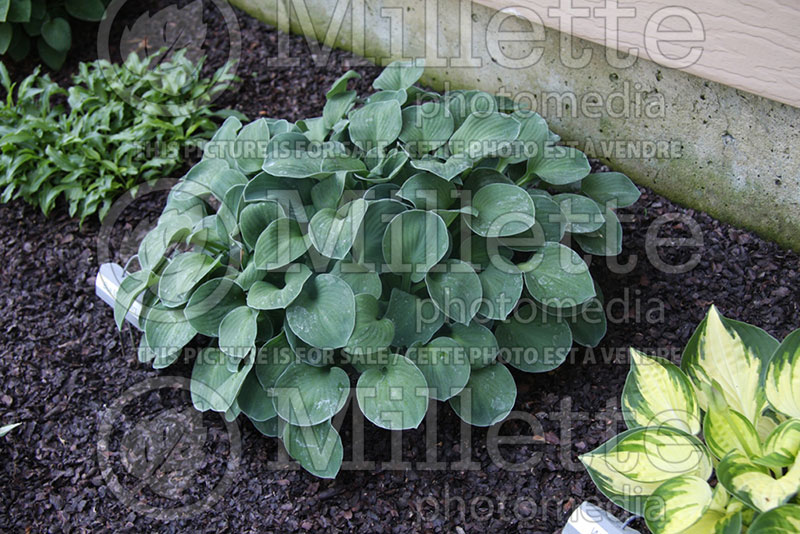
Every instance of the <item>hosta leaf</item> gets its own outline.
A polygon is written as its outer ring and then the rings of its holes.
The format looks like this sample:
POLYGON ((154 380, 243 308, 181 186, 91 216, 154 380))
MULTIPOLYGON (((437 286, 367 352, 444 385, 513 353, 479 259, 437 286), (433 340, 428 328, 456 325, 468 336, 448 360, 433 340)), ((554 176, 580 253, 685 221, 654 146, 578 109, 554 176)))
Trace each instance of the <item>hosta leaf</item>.
POLYGON ((41 35, 45 42, 55 51, 64 52, 68 51, 71 46, 72 38, 70 24, 63 18, 59 17, 55 17, 43 23, 41 27, 41 35))
POLYGON ((394 61, 387 65, 378 77, 374 81, 372 85, 376 89, 388 91, 404 90, 410 87, 419 80, 424 72, 424 64, 420 61, 413 60, 409 61, 394 61))
POLYGON ((484 186, 476 192, 471 202, 471 207, 476 210, 478 214, 465 218, 471 230, 482 237, 494 237, 511 236, 522 232, 532 227, 535 223, 535 206, 531 197, 520 187, 508 184, 496 183, 484 186))
POLYGON ((367 104, 371 103, 391 101, 395 101, 401 105, 405 104, 408 98, 408 92, 404 89, 400 89, 396 90, 392 90, 378 91, 370 95, 365 101, 367 104))
POLYGON ((710 387, 718 389, 729 406, 756 424, 766 401, 763 390, 760 386, 760 379, 764 362, 775 350, 777 342, 762 330, 726 319, 712 306, 703 322, 700 324, 684 350, 681 367, 694 383, 701 409, 707 409, 709 402, 704 390, 710 387))
POLYGON ((150 309, 147 313, 144 325, 144 337, 149 351, 156 356, 152 366, 157 369, 168 367, 178 358, 183 347, 194 338, 197 332, 186 320, 182 310, 169 309, 158 306, 150 309))
POLYGON ((226 412, 234 403, 239 392, 253 365, 253 357, 244 358, 235 371, 228 370, 228 357, 221 351, 215 348, 206 348, 199 353, 195 362, 192 373, 190 386, 192 401, 195 408, 200 411, 226 412))
POLYGON ((391 293, 389 304, 384 317, 391 320, 394 325, 395 331, 394 338, 392 342, 392 346, 410 346, 416 342, 427 343, 438 329, 443 325, 445 317, 430 299, 423 299, 394 288, 391 293))
POLYGON ((498 254, 491 263, 478 273, 482 289, 482 301, 478 311, 481 316, 491 319, 504 321, 515 307, 521 297, 523 286, 523 274, 515 265, 498 254))
POLYGON ((580 457, 595 484, 606 497, 619 506, 637 515, 643 515, 645 501, 663 482, 679 476, 690 475, 707 481, 712 472, 711 458, 703 444, 693 436, 668 427, 631 429, 616 436, 593 451, 580 457))
POLYGON ((744 454, 737 449, 728 453, 717 466, 716 474, 719 481, 727 491, 754 509, 763 512, 776 508, 784 504, 797 492, 800 485, 800 462, 795 462, 784 475, 777 479, 770 475, 767 469, 757 465, 744 454))
POLYGON ((680 534, 699 521, 706 512, 712 501, 712 489, 706 480, 692 475, 685 475, 670 479, 660 485, 648 499, 645 504, 645 516, 647 520, 647 525, 654 534, 680 534))
POLYGON ((411 166, 419 170, 425 171, 440 177, 446 180, 451 181, 463 172, 471 168, 472 164, 468 154, 455 154, 449 157, 446 161, 442 161, 436 158, 427 158, 411 160, 411 166))
POLYGON ((426 414, 428 403, 427 385, 424 375, 409 359, 395 354, 387 365, 370 367, 363 372, 359 378, 356 389, 356 396, 360 409, 368 419, 379 427, 391 430, 404 430, 418 427, 426 414))
POLYGON ((324 105, 322 118, 324 126, 329 129, 333 127, 341 118, 346 116, 355 103, 357 96, 356 91, 343 91, 329 97, 324 105))
POLYGON ((774 509, 759 515, 750 526, 748 530, 748 534, 792 534, 800 531, 800 506, 792 504, 788 504, 774 509))
POLYGON ((551 198, 558 203, 567 223, 566 231, 576 234, 584 234, 594 232, 598 230, 604 225, 605 221, 601 207, 591 199, 585 196, 571 193, 562 193, 551 198))
POLYGON ((282 178, 262 172, 255 176, 245 187, 243 197, 246 202, 271 201, 278 202, 289 217, 302 222, 307 222, 308 218, 304 204, 309 204, 312 200, 311 191, 318 182, 312 179, 302 179, 282 178))
POLYGON ((371 295, 377 299, 380 299, 382 292, 382 284, 379 275, 375 272, 370 270, 362 265, 345 261, 340 261, 335 263, 330 273, 342 279, 349 285, 356 296, 363 293, 371 295))
POLYGON ((284 286, 280 288, 271 283, 264 281, 257 282, 252 285, 247 295, 247 305, 258 310, 264 310, 283 309, 289 306, 299 295, 304 285, 312 273, 308 267, 302 264, 292 264, 287 266, 284 275, 284 286))
POLYGON ((66 0, 64 4, 67 11, 72 17, 82 20, 89 21, 97 21, 101 20, 105 12, 105 8, 103 2, 100 0, 66 0))
POLYGON ((389 347, 395 334, 394 324, 388 318, 377 319, 380 312, 378 300, 372 295, 365 293, 355 295, 356 316, 354 330, 344 349, 348 354, 362 356, 369 356, 389 347))
POLYGON ((204 254, 193 252, 186 252, 175 257, 164 270, 159 281, 158 290, 158 295, 164 305, 171 307, 177 307, 187 302, 194 288, 201 283, 206 276, 219 265, 219 259, 204 254))
POLYGON ((445 144, 454 132, 454 120, 447 107, 439 102, 426 102, 420 105, 407 107, 402 112, 403 125, 399 136, 400 140, 407 144, 415 154, 422 154, 430 152, 445 144))
POLYGON ((408 209, 405 205, 395 200, 383 199, 370 202, 361 227, 353 244, 353 260, 379 273, 383 272, 382 267, 384 263, 382 243, 386 229, 393 218, 408 209))
POLYGON ((251 250, 255 248, 258 239, 265 229, 273 222, 278 219, 286 217, 284 210, 276 201, 264 201, 247 205, 241 211, 239 218, 239 225, 242 237, 245 243, 251 250))
POLYGON ((361 79, 361 74, 355 71, 350 70, 345 73, 341 76, 334 82, 329 90, 326 94, 326 99, 330 99, 335 96, 347 90, 347 84, 349 80, 354 79, 361 79))
POLYGON ((609 172, 605 173, 596 173, 590 174, 581 181, 581 192, 594 200, 603 206, 609 205, 613 208, 626 207, 634 203, 638 200, 640 193, 638 189, 628 177, 618 172, 609 172))
POLYGON ((423 279, 426 273, 443 258, 449 247, 449 234, 443 220, 436 213, 420 210, 409 210, 399 214, 392 219, 387 227, 382 240, 383 256, 389 269, 398 274, 410 274, 412 281, 417 282, 423 279))
POLYGON ((268 124, 264 118, 253 121, 244 126, 238 134, 236 142, 238 146, 237 161, 238 167, 241 171, 247 174, 253 174, 257 173, 261 170, 266 154, 266 148, 270 138, 270 132, 268 124))
POLYGON ((339 208, 339 203, 343 193, 346 179, 346 173, 339 172, 329 176, 319 181, 311 190, 311 196, 314 207, 318 210, 322 210, 327 208, 334 209, 339 208))
POLYGON ((264 230, 257 240, 254 251, 253 260, 260 269, 269 270, 276 270, 286 266, 301 256, 307 251, 309 244, 298 223, 294 219, 282 218, 274 221, 264 230))
POLYGON ((452 91, 447 94, 446 102, 450 112, 453 116, 455 121, 455 127, 457 130, 472 113, 481 118, 494 114, 498 109, 498 105, 496 99, 490 94, 482 91, 472 90, 467 91, 452 91))
POLYGON ((276 381, 274 387, 273 404, 278 415, 291 424, 301 426, 313 426, 329 419, 344 407, 349 393, 349 379, 346 372, 338 367, 316 367, 305 363, 297 362, 287 367, 276 381))
POLYGON ((324 256, 335 259, 343 259, 352 247, 367 210, 367 201, 360 199, 356 199, 336 210, 329 208, 318 211, 311 220, 309 227, 309 238, 317 250, 324 256))
POLYGON ((666 425, 694 435, 699 434, 701 427, 700 411, 692 384, 680 369, 669 361, 659 357, 652 357, 631 348, 631 367, 627 377, 622 395, 622 410, 627 426, 631 428, 666 425))
POLYGON ((524 304, 511 317, 497 326, 495 333, 500 349, 500 354, 507 363, 523 371, 535 373, 550 371, 563 363, 568 355, 572 345, 572 336, 569 326, 562 320, 548 315, 529 304, 524 304))
POLYGON ((230 311, 221 321, 219 329, 219 348, 232 359, 242 359, 254 349, 258 326, 257 321, 259 312, 247 306, 240 306, 230 311))
POLYGON ((394 100, 370 103, 359 109, 352 111, 349 115, 350 122, 349 131, 351 139, 358 147, 365 151, 375 148, 382 150, 396 140, 402 128, 403 123, 400 104, 394 100))
POLYGON ((605 309, 601 300, 596 297, 594 297, 561 315, 568 324, 572 332, 575 343, 588 347, 594 347, 598 345, 605 335, 607 330, 607 322, 605 309))
POLYGON ((139 245, 137 257, 143 270, 155 270, 166 252, 171 245, 180 241, 188 236, 193 226, 192 220, 188 216, 179 215, 164 219, 152 230, 143 238, 139 245))
POLYGON ((559 243, 546 243, 529 261, 518 266, 525 272, 525 284, 532 297, 546 306, 563 307, 571 307, 576 306, 588 300, 596 295, 594 284, 587 265, 575 251, 559 243))
POLYGON ((546 122, 539 114, 531 112, 517 112, 512 115, 521 125, 521 128, 517 138, 512 142, 511 156, 505 158, 509 163, 513 164, 520 163, 534 157, 540 153, 548 139, 549 129, 546 122))
POLYGON ((317 367, 323 367, 333 363, 333 355, 334 353, 332 349, 319 349, 307 343, 298 337, 291 329, 288 324, 284 323, 284 332, 288 343, 297 360, 317 367))
POLYGON ((328 420, 313 426, 298 426, 287 424, 283 430, 282 439, 287 451, 291 457, 298 461, 303 468, 315 476, 322 478, 335 478, 341 466, 343 457, 343 448, 340 436, 328 420))
POLYGON ((267 390, 273 387, 278 378, 286 369, 290 365, 295 362, 296 358, 287 340, 285 332, 281 331, 280 333, 268 341, 258 350, 254 367, 257 378, 263 388, 267 390))
POLYGON ((226 194, 230 188, 236 185, 247 185, 247 179, 245 175, 229 166, 223 159, 205 159, 192 167, 185 177, 185 180, 195 182, 205 187, 220 202, 224 201, 226 194))
POLYGON ((300 179, 312 177, 323 177, 339 171, 346 172, 364 172, 366 168, 363 162, 348 154, 344 146, 339 143, 331 142, 322 143, 310 140, 302 133, 290 132, 274 136, 266 148, 266 155, 262 168, 266 173, 278 177, 294 179, 300 179))
POLYGON ((583 251, 598 256, 615 256, 621 253, 622 249, 622 227, 618 218, 614 212, 610 209, 605 209, 604 216, 605 221, 601 227, 596 231, 584 234, 577 234, 574 236, 576 241, 583 251))
POLYGON ((411 202, 417 209, 428 210, 446 209, 452 204, 456 197, 456 188, 454 184, 440 177, 427 173, 422 172, 414 175, 404 182, 401 188, 397 193, 397 196, 411 202))
POLYGON ((244 381, 238 394, 236 401, 242 413, 255 422, 263 422, 273 418, 277 415, 276 414, 272 400, 267 391, 263 388, 258 379, 255 371, 251 370, 244 381))
POLYGON ((771 406, 776 410, 790 417, 800 418, 800 330, 796 330, 786 337, 777 349, 768 364, 765 385, 766 396, 771 406))
POLYGON ((429 295, 436 306, 447 316, 459 323, 466 325, 472 320, 481 304, 482 291, 481 282, 478 276, 469 264, 460 260, 450 259, 432 268, 425 276, 425 280, 429 295))
POLYGON ((456 323, 450 324, 447 328, 447 336, 457 342, 466 352, 470 365, 472 369, 479 369, 488 366, 494 362, 498 352, 499 346, 495 336, 489 328, 473 320, 469 325, 464 325, 456 323))
POLYGON ((286 323, 295 335, 313 347, 324 349, 332 349, 344 347, 354 331, 356 310, 354 295, 349 285, 334 275, 322 274, 306 282, 300 294, 286 310, 286 323))
POLYGON ((429 390, 430 397, 444 402, 460 392, 467 384, 470 374, 470 367, 469 358, 466 351, 461 344, 450 338, 439 336, 426 345, 415 345, 409 348, 407 356, 417 367, 425 377, 429 390))
POLYGON ((485 367, 472 370, 469 380, 463 390, 456 396, 450 399, 449 403, 458 416, 467 423, 477 426, 487 427, 495 424, 506 418, 513 408, 516 397, 516 387, 513 377, 506 367, 498 362, 485 367))
POLYGON ((800 420, 796 419, 792 419, 783 422, 774 429, 769 435, 765 441, 763 448, 763 456, 753 460, 759 465, 775 469, 781 469, 792 465, 797 459, 800 448, 800 420))
POLYGON ((474 160, 495 155, 507 149, 520 132, 520 123, 510 116, 495 112, 490 114, 474 113, 468 116, 462 125, 457 129, 448 142, 448 146, 452 154, 464 154, 474 160))
POLYGON ((590 173, 591 167, 585 154, 574 148, 562 146, 552 146, 546 148, 541 155, 528 161, 528 173, 534 174, 546 182, 553 185, 563 185, 581 180, 590 173))
POLYGON ((741 414, 730 408, 716 391, 711 390, 712 397, 703 422, 703 433, 705 441, 712 453, 720 459, 724 457, 732 450, 738 450, 753 458, 759 457, 762 453, 760 440, 756 430, 751 422, 741 414))
MULTIPOLYGON (((543 195, 529 191, 535 207, 535 211, 536 227, 541 228, 541 235, 544 241, 559 242, 564 236, 567 226, 567 220, 558 203, 549 196, 545 191, 543 195)), ((538 237, 538 232, 534 232, 533 236, 538 237)))
POLYGON ((244 205, 243 198, 243 192, 245 185, 238 184, 231 187, 226 193, 224 199, 221 203, 216 215, 215 226, 218 236, 224 240, 225 245, 229 245, 231 240, 238 232, 238 223, 240 216, 240 212, 244 205))
POLYGON ((118 329, 121 329, 126 316, 138 296, 158 281, 158 277, 149 270, 143 270, 128 274, 121 282, 115 297, 114 310, 114 318, 118 329))
POLYGON ((214 337, 218 336, 220 324, 225 316, 233 310, 245 304, 245 295, 241 287, 228 278, 214 278, 199 286, 191 295, 184 310, 184 314, 189 323, 201 334, 214 337))

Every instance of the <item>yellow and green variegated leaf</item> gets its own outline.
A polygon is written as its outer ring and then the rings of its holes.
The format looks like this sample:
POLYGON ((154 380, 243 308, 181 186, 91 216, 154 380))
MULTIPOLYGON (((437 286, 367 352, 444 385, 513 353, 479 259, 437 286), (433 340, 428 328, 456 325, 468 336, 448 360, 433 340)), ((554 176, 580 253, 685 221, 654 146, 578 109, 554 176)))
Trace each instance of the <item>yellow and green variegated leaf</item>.
POLYGON ((788 418, 781 414, 776 413, 768 409, 763 412, 761 417, 758 422, 756 429, 763 444, 769 436, 775 429, 779 425, 788 420, 788 418))
POLYGON ((800 418, 800 330, 795 330, 783 341, 775 352, 768 365, 765 383, 766 396, 770 404, 776 410, 791 417, 800 418))
POLYGON ((622 408, 626 423, 630 428, 665 425, 693 434, 700 433, 700 411, 692 384, 679 368, 663 358, 649 356, 631 348, 631 366, 622 395, 622 408))
POLYGON ((590 453, 584 455, 580 458, 594 482, 604 495, 616 504, 635 514, 643 515, 645 500, 665 481, 683 475, 692 475, 707 480, 712 472, 711 458, 705 446, 695 437, 684 432, 667 427, 656 428, 635 428, 616 436, 590 453))
POLYGON ((753 509, 764 512, 785 504, 798 491, 800 484, 800 462, 796 462, 782 477, 776 479, 772 476, 767 468, 757 465, 740 451, 734 450, 724 457, 717 468, 717 478, 726 490, 753 509))
POLYGON ((796 505, 786 505, 774 509, 758 516, 748 529, 748 534, 795 534, 800 531, 800 506, 796 505))
POLYGON ((753 461, 762 466, 774 469, 781 469, 792 465, 796 460, 797 456, 800 451, 800 419, 791 419, 783 423, 775 428, 766 439, 763 449, 763 456, 753 461))
POLYGON ((713 525, 713 530, 699 531, 694 533, 688 531, 684 534, 701 534, 704 532, 713 532, 713 534, 740 534, 742 530, 743 519, 741 511, 737 511, 724 516, 713 525))
POLYGON ((729 406, 744 416, 756 425, 766 402, 766 398, 760 385, 762 370, 777 346, 777 341, 762 330, 752 326, 725 318, 712 306, 704 320, 698 327, 684 350, 681 367, 693 382, 701 409, 706 410, 708 406, 707 389, 715 386, 723 395, 729 406))
POLYGON ((705 441, 712 453, 719 459, 724 458, 731 450, 738 450, 752 458, 761 456, 762 452, 760 439, 754 426, 747 418, 727 405, 721 395, 714 390, 710 390, 711 400, 703 422, 703 433, 705 441))
POLYGON ((648 528, 655 534, 678 534, 683 532, 701 519, 708 509, 712 501, 713 492, 707 481, 691 474, 670 479, 660 485, 646 501, 645 506, 645 517, 648 528))

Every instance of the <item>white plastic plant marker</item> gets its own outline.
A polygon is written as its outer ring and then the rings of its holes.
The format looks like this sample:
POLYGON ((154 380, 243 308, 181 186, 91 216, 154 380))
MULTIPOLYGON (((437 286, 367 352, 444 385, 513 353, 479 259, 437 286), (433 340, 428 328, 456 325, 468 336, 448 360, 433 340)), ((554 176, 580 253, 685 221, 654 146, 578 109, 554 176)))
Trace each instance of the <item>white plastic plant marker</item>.
POLYGON ((562 531, 562 534, 640 534, 639 532, 626 526, 614 516, 602 509, 588 502, 583 502, 572 514, 562 531))
MULTIPOLYGON (((96 295, 113 308, 117 292, 122 281, 125 277, 124 269, 119 265, 115 263, 105 263, 101 265, 96 277, 95 288, 96 295)), ((139 317, 142 306, 141 297, 135 300, 126 316, 126 320, 136 328, 141 329, 139 325, 139 317)))

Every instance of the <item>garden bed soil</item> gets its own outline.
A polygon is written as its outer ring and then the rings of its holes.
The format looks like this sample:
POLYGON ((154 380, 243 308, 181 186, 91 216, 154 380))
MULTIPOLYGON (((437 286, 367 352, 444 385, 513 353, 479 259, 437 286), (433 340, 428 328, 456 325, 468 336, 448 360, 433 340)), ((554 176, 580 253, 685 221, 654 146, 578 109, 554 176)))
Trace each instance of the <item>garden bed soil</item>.
MULTIPOLYGON (((8 532, 272 532, 558 532, 572 511, 587 498, 623 516, 600 495, 576 459, 622 429, 617 405, 628 367, 623 353, 630 346, 669 355, 674 360, 711 303, 715 303, 726 316, 761 326, 778 338, 800 326, 800 257, 758 237, 672 203, 644 188, 639 203, 620 212, 626 216, 623 253, 617 260, 622 266, 635 259, 635 266, 626 273, 614 273, 603 259, 594 258, 592 270, 612 308, 608 335, 596 349, 576 349, 567 364, 542 376, 514 372, 519 391, 515 410, 534 416, 534 427, 517 419, 502 425, 502 435, 530 435, 530 443, 500 448, 507 462, 535 461, 519 472, 497 467, 490 457, 486 429, 473 428, 463 444, 461 422, 446 405, 439 405, 438 418, 402 434, 402 460, 411 464, 407 470, 385 464, 392 458, 392 434, 368 424, 365 429, 366 459, 379 462, 373 470, 343 470, 335 480, 320 480, 298 469, 274 469, 279 447, 277 440, 261 436, 249 422, 241 422, 241 462, 222 498, 199 515, 167 522, 138 512, 121 502, 101 468, 97 450, 100 414, 129 388, 151 377, 190 375, 188 363, 159 372, 136 360, 137 332, 117 333, 110 308, 94 296, 94 277, 106 254, 100 224, 91 219, 81 228, 60 208, 48 218, 19 200, 0 206, 0 333, 0 421, 24 423, 0 442, 0 530, 8 532), (698 265, 684 274, 658 270, 646 245, 648 228, 665 216, 678 218, 663 223, 658 237, 687 238, 695 226, 703 239, 700 248, 663 247, 658 250, 664 264, 679 265, 699 253, 698 265), (477 469, 423 470, 429 442, 441 463, 459 462, 466 447, 477 469), (571 406, 571 421, 558 415, 571 406)), ((334 50, 326 63, 316 64, 303 37, 285 37, 300 65, 292 68, 266 68, 266 60, 276 54, 279 33, 239 12, 244 52, 239 71, 242 81, 219 101, 252 117, 265 116, 293 119, 321 115, 325 91, 355 57, 334 50)), ((181 494, 183 505, 202 497, 219 482, 231 449, 221 418, 207 414, 203 419, 209 430, 205 461, 181 494)), ((140 197, 113 223, 109 260, 123 262, 135 248, 136 238, 154 222, 163 204, 163 192, 140 197)), ((189 408, 188 393, 160 391, 125 413, 125 429, 162 410, 189 408)), ((171 507, 177 503, 141 487, 134 496, 156 506, 171 507)), ((352 427, 349 412, 342 427, 346 461, 352 457, 352 427)), ((364 77, 356 83, 360 91, 367 90, 378 69, 358 66, 364 77)), ((211 66, 218 66, 226 54, 222 45, 209 47, 211 66)), ((94 42, 80 44, 73 58, 91 60, 94 42)), ((11 69, 17 79, 32 66, 29 62, 11 69)), ((108 459, 117 472, 124 472, 124 464, 116 457, 108 459)), ((61 81, 76 64, 74 59, 57 77, 61 81)), ((119 475, 123 484, 136 485, 130 476, 119 475)), ((150 2, 154 11, 170 2, 150 2)))

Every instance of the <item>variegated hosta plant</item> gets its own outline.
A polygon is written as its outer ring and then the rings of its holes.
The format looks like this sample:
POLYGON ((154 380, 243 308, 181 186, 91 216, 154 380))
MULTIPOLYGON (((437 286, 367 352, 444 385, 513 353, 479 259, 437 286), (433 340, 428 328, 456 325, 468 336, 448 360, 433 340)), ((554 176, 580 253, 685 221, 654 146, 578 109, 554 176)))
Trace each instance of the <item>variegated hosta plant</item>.
POLYGON ((612 208, 632 204, 640 193, 626 177, 617 173, 591 174, 585 154, 555 144, 557 138, 538 114, 515 109, 511 102, 479 91, 456 91, 441 95, 413 87, 423 68, 395 62, 373 82, 378 91, 362 99, 346 86, 355 73, 344 74, 329 91, 322 116, 297 122, 261 119, 243 126, 236 118, 226 121, 207 147, 203 158, 172 190, 157 226, 140 242, 137 270, 123 280, 114 313, 119 325, 136 297, 143 299, 141 358, 159 369, 174 363, 184 346, 199 334, 213 339, 211 347, 196 358, 191 383, 196 408, 224 412, 232 419, 243 413, 265 434, 281 436, 289 453, 314 475, 335 477, 342 459, 342 443, 330 420, 346 405, 353 378, 357 406, 370 421, 386 429, 408 429, 420 425, 431 399, 447 401, 466 422, 485 427, 504 419, 514 405, 517 390, 506 363, 527 372, 547 372, 564 362, 574 342, 594 346, 607 329, 602 304, 584 259, 567 244, 576 243, 588 254, 613 255, 620 251, 621 228, 612 208))
POLYGON ((661 358, 648 356, 631 349, 631 368, 622 395, 622 411, 629 429, 581 458, 598 488, 614 503, 644 518, 653 534, 785 534, 800 532, 800 341, 800 329, 792 333, 780 344, 762 329, 723 317, 713 306, 684 349, 680 368, 661 358), (708 483, 716 470, 716 484, 708 483))

